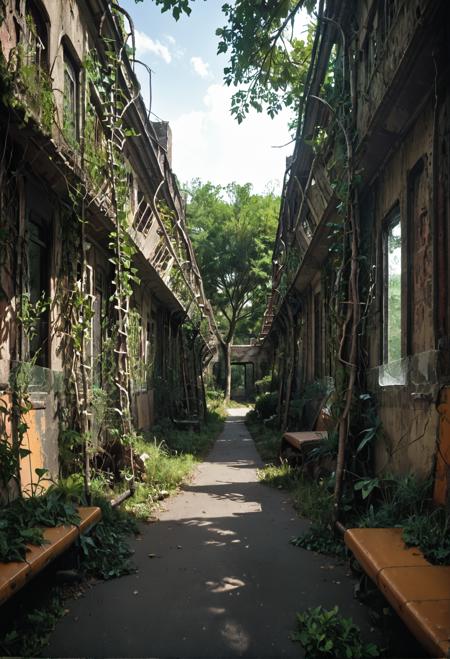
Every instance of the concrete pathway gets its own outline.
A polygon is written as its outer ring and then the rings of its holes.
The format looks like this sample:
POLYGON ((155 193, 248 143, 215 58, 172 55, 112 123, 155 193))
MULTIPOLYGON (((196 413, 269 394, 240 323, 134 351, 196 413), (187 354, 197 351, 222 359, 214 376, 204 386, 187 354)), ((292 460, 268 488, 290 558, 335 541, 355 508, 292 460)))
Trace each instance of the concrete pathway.
POLYGON ((135 542, 135 561, 139 569, 138 574, 97 584, 81 599, 68 602, 69 613, 58 625, 46 654, 53 657, 160 657, 210 658, 241 657, 266 658, 303 656, 300 645, 288 639, 295 625, 295 612, 321 604, 328 608, 338 604, 343 614, 351 616, 367 629, 366 610, 354 600, 347 568, 321 556, 293 547, 287 540, 307 528, 307 523, 298 519, 285 494, 258 483, 256 470, 262 464, 243 421, 244 410, 232 409, 224 430, 207 459, 200 467, 194 480, 176 496, 166 501, 166 510, 159 515, 161 521, 144 527, 142 537, 135 542))

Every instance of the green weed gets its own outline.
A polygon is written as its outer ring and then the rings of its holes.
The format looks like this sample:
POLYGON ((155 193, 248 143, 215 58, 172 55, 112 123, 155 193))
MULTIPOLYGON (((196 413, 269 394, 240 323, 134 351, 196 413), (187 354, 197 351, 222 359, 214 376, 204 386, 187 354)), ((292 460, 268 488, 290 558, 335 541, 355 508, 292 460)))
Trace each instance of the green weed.
POLYGON ((261 458, 266 462, 275 462, 277 459, 280 447, 281 439, 281 433, 279 430, 269 427, 263 423, 254 410, 252 410, 246 415, 245 423, 251 434, 261 458))
POLYGON ((330 610, 325 609, 320 606, 315 608, 311 608, 302 613, 297 613, 297 626, 298 630, 291 635, 292 640, 300 642, 305 650, 305 659, 317 659, 321 657, 336 657, 352 659, 366 659, 370 657, 378 657, 381 651, 374 643, 366 644, 362 641, 360 629, 353 623, 352 618, 345 618, 339 615, 339 610, 337 606, 330 610))
POLYGON ((64 608, 62 596, 58 589, 53 589, 52 593, 47 597, 48 600, 46 604, 40 603, 39 607, 27 612, 15 619, 14 623, 0 638, 0 648, 4 656, 28 657, 39 656, 43 648, 48 642, 51 634, 54 630, 58 620, 65 615, 66 609, 64 608))
POLYGON ((18 498, 0 510, 0 561, 4 562, 25 560, 26 554, 26 544, 42 545, 44 541, 42 527, 53 527, 64 524, 77 524, 79 520, 74 503, 65 497, 64 492, 53 486, 42 496, 33 496, 26 498, 18 498))
POLYGON ((199 431, 178 430, 170 421, 163 422, 153 428, 152 433, 144 437, 138 437, 135 441, 135 452, 144 457, 145 471, 142 482, 137 482, 135 494, 124 503, 124 508, 141 520, 147 520, 155 510, 159 501, 175 491, 192 473, 199 461, 211 447, 222 428, 225 415, 223 408, 223 399, 219 399, 213 410, 209 411, 206 423, 202 425, 199 431))
POLYGON ((416 546, 420 548, 424 554, 425 558, 433 564, 440 565, 450 565, 450 518, 444 509, 437 509, 432 512, 419 515, 413 515, 407 520, 403 526, 403 539, 407 545, 416 546))
POLYGON ((333 530, 332 516, 333 508, 333 495, 327 488, 327 484, 324 480, 313 481, 287 463, 276 466, 268 465, 258 472, 261 482, 276 488, 289 491, 294 505, 299 515, 312 521, 311 527, 303 534, 290 540, 293 545, 309 550, 342 558, 345 556, 345 548, 341 538, 336 536, 333 530))
POLYGON ((293 538, 289 541, 293 545, 310 551, 314 551, 322 554, 344 558, 346 553, 344 544, 340 538, 335 534, 331 525, 326 525, 313 523, 309 529, 301 535, 293 538))
POLYGON ((88 575, 107 580, 113 578, 132 573, 135 569, 130 560, 132 553, 128 541, 130 535, 139 532, 135 520, 127 513, 117 508, 112 508, 105 499, 97 499, 94 503, 102 508, 102 518, 89 535, 85 535, 80 537, 81 553, 81 569, 88 575))

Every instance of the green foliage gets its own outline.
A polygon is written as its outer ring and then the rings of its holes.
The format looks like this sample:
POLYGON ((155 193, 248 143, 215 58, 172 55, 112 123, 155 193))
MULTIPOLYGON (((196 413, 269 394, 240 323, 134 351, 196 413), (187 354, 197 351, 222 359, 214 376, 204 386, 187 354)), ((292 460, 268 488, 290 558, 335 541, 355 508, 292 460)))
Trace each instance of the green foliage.
MULTIPOLYGON (((9 381, 11 394, 10 401, 5 398, 0 399, 0 481, 8 496, 8 486, 12 479, 20 489, 20 461, 29 455, 30 451, 22 446, 28 427, 26 416, 31 408, 28 389, 31 382, 32 370, 39 352, 30 361, 20 362, 11 368, 9 381), (13 429, 11 438, 9 428, 13 429)), ((32 338, 35 319, 35 306, 29 303, 27 316, 30 326, 24 323, 25 335, 32 338)))
POLYGON ((38 607, 26 612, 15 619, 13 624, 0 637, 0 647, 3 656, 22 657, 33 657, 40 656, 42 650, 48 643, 51 635, 59 619, 64 616, 67 611, 64 606, 61 593, 54 588, 48 597, 42 597, 38 607))
POLYGON ((255 410, 257 414, 259 419, 268 419, 272 417, 276 414, 277 410, 278 400, 278 392, 262 393, 256 397, 255 406, 255 410))
MULTIPOLYGON (((54 96, 51 78, 45 69, 36 62, 36 55, 33 44, 19 43, 17 47, 12 51, 9 64, 9 73, 19 96, 11 96, 7 99, 10 105, 23 111, 27 122, 31 118, 40 122, 41 127, 47 134, 51 133, 55 112, 54 96)), ((30 34, 35 28, 30 15, 27 15, 27 30, 30 34)))
POLYGON ((280 465, 267 465, 258 471, 258 477, 261 482, 274 488, 292 491, 294 490, 298 482, 298 473, 286 462, 284 462, 280 465))
POLYGON ((255 381, 255 388, 257 393, 260 394, 266 393, 270 391, 270 389, 272 381, 272 377, 271 375, 267 375, 265 376, 259 380, 255 381))
POLYGON ((128 538, 130 534, 138 532, 136 523, 131 516, 117 508, 112 508, 109 503, 101 499, 95 501, 96 505, 100 505, 102 512, 102 519, 94 528, 90 535, 81 535, 80 542, 82 553, 81 566, 85 573, 105 580, 129 574, 135 571, 130 561, 132 553, 128 543, 128 538))
POLYGON ((312 449, 311 450, 308 455, 308 461, 311 461, 319 463, 322 460, 326 458, 334 458, 337 456, 338 448, 338 434, 336 430, 329 432, 327 436, 320 441, 319 445, 312 449))
POLYGON ((66 498, 63 491, 52 485, 44 495, 17 499, 0 510, 0 562, 19 561, 24 560, 26 556, 26 544, 42 545, 44 541, 41 527, 53 527, 64 524, 76 524, 80 521, 72 500, 66 498))
POLYGON ((225 187, 215 186, 210 183, 202 184, 197 180, 193 182, 189 191, 190 198, 187 210, 187 219, 203 280, 206 294, 213 306, 218 324, 227 343, 233 342, 234 336, 248 336, 257 333, 264 308, 271 275, 271 257, 279 209, 279 198, 271 193, 264 195, 252 194, 250 184, 240 185, 234 183, 225 187))
POLYGON ((281 489, 288 490, 291 494, 294 505, 296 509, 301 516, 309 519, 323 526, 331 525, 333 500, 326 483, 323 479, 317 480, 312 480, 306 476, 300 471, 294 468, 284 461, 279 465, 269 465, 258 471, 258 477, 264 484, 281 489))
MULTIPOLYGON (((107 147, 106 140, 102 134, 99 134, 98 121, 95 107, 92 103, 88 103, 86 109, 86 114, 84 132, 84 160, 86 167, 86 171, 89 177, 94 190, 98 190, 104 185, 107 174, 108 160, 107 147)), ((89 54, 85 62, 86 69, 92 76, 94 64, 89 54)))
POLYGON ((258 471, 258 478, 266 485, 289 491, 294 505, 299 515, 312 521, 311 527, 303 534, 290 540, 293 545, 305 549, 343 558, 345 554, 345 547, 341 538, 334 533, 333 516, 333 498, 323 478, 317 481, 312 480, 284 461, 281 465, 269 465, 258 471))
POLYGON ((360 515, 356 524, 361 527, 389 527, 402 526, 411 516, 420 515, 431 505, 430 480, 422 480, 411 474, 401 477, 391 477, 368 479, 362 479, 355 484, 355 489, 361 491, 363 499, 370 503, 360 515))
POLYGON ((419 547, 424 554, 425 558, 435 565, 450 565, 450 518, 444 509, 437 509, 432 512, 427 512, 422 514, 410 516, 408 520, 403 524, 403 539, 407 545, 419 547))
POLYGON ((297 613, 297 631, 292 634, 291 639, 300 643, 304 647, 306 659, 316 659, 320 657, 338 657, 342 659, 365 659, 369 657, 377 657, 381 654, 379 648, 374 644, 365 644, 362 640, 360 631, 350 618, 341 617, 337 606, 330 610, 319 607, 309 609, 302 613, 297 613))
POLYGON ((290 543, 297 547, 327 555, 335 556, 341 558, 345 558, 345 547, 341 539, 334 532, 332 526, 315 523, 302 535, 290 539, 290 543))
POLYGON ((30 343, 34 337, 37 336, 39 323, 44 313, 45 313, 50 309, 51 300, 47 298, 44 291, 36 301, 32 302, 29 293, 25 293, 21 294, 20 307, 18 314, 18 318, 22 326, 22 328, 30 343))
POLYGON ((388 288, 387 311, 388 316, 387 339, 388 343, 387 350, 387 360, 389 363, 401 359, 401 306, 402 302, 401 297, 401 275, 398 273, 389 273, 388 278, 388 288))
POLYGON ((224 84, 243 87, 233 95, 231 111, 240 123, 252 107, 259 112, 265 107, 268 114, 272 117, 284 107, 297 106, 300 96, 300 91, 305 83, 310 60, 313 37, 313 29, 309 30, 306 39, 299 39, 293 36, 293 28, 296 16, 302 6, 306 6, 311 12, 315 5, 313 1, 296 2, 273 0, 263 3, 257 3, 246 0, 238 0, 233 3, 225 3, 222 8, 227 20, 227 24, 215 32, 219 37, 218 53, 229 53, 229 64, 224 70, 224 84))
MULTIPOLYGON (((189 16, 192 10, 191 11, 190 3, 195 0, 153 0, 157 6, 161 6, 161 10, 164 14, 164 12, 171 11, 174 18, 178 21, 180 17, 183 13, 189 16)), ((136 3, 144 1, 142 0, 135 0, 136 3)))
POLYGON ((264 424, 255 410, 252 410, 246 414, 246 424, 250 431, 258 451, 262 459, 266 462, 272 462, 276 461, 280 447, 281 435, 279 431, 264 424))

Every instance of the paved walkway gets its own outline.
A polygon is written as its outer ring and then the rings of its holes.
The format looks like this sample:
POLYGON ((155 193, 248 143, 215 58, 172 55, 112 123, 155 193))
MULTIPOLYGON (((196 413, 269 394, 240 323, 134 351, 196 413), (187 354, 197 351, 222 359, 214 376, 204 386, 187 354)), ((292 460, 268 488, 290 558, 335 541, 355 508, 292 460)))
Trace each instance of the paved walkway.
POLYGON ((256 469, 260 466, 260 460, 241 416, 246 410, 232 409, 224 430, 207 459, 200 467, 194 480, 176 496, 168 500, 159 522, 146 526, 140 539, 135 542, 137 574, 96 585, 81 599, 68 603, 69 614, 59 623, 46 653, 53 657, 167 657, 204 658, 245 657, 302 657, 301 646, 288 640, 295 623, 295 612, 321 604, 328 607, 338 604, 342 612, 361 624, 365 623, 365 610, 352 597, 353 582, 347 576, 347 569, 321 556, 293 547, 287 541, 306 528, 306 522, 298 519, 285 494, 257 483, 256 469))

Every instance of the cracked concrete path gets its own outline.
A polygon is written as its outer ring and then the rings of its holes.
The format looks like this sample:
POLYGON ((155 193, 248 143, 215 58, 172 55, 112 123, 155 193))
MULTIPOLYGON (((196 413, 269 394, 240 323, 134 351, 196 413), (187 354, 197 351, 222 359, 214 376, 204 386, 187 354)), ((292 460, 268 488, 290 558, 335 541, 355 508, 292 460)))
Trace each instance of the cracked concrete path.
POLYGON ((192 482, 184 486, 179 494, 166 501, 166 510, 159 515, 160 521, 144 527, 142 536, 135 541, 135 558, 138 574, 96 584, 83 598, 67 602, 68 615, 60 621, 44 654, 53 657, 107 657, 212 658, 239 657, 266 658, 303 656, 301 647, 288 639, 295 625, 295 613, 311 606, 331 607, 338 604, 343 613, 368 630, 365 608, 353 599, 353 585, 346 567, 324 557, 294 547, 287 541, 307 528, 307 522, 299 519, 284 493, 258 483, 257 470, 261 463, 252 440, 243 422, 245 410, 231 409, 224 430, 207 459, 199 468, 192 482))

